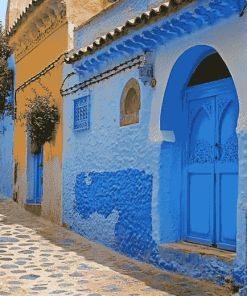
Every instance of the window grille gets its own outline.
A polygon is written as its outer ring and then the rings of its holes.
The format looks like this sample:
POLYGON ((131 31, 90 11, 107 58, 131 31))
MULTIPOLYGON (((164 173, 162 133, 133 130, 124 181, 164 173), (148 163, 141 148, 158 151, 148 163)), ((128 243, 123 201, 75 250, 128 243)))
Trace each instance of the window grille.
POLYGON ((89 112, 90 108, 90 96, 87 96, 74 100, 74 130, 85 130, 89 129, 90 125, 90 116, 89 112))

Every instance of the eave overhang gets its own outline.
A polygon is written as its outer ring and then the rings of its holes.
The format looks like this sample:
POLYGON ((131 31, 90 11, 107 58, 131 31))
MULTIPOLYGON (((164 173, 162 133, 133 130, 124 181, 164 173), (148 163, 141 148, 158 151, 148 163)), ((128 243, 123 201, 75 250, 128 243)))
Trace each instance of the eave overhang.
POLYGON ((238 6, 236 0, 213 0, 204 1, 205 5, 199 5, 203 1, 189 0, 183 0, 180 4, 174 5, 164 4, 143 13, 134 19, 129 20, 122 26, 115 28, 116 29, 98 38, 91 44, 79 50, 64 60, 68 64, 73 64, 88 56, 100 51, 100 55, 95 55, 90 61, 90 56, 85 63, 80 66, 81 70, 91 71, 94 66, 103 61, 105 61, 111 56, 120 51, 128 53, 132 53, 136 50, 150 51, 151 48, 155 48, 157 44, 163 44, 171 39, 182 36, 202 27, 212 25, 223 18, 227 18, 239 12, 238 6), (148 28, 140 33, 132 34, 132 37, 123 41, 119 39, 122 39, 130 33, 136 31, 156 22, 161 19, 165 19, 161 25, 148 28), (191 12, 190 9, 181 9, 197 2, 199 2, 191 12), (113 47, 108 46, 113 43, 119 43, 113 47), (102 54, 102 48, 107 48, 106 52, 102 54), (169 17, 169 21, 167 17, 172 15, 173 13, 175 17, 169 17))

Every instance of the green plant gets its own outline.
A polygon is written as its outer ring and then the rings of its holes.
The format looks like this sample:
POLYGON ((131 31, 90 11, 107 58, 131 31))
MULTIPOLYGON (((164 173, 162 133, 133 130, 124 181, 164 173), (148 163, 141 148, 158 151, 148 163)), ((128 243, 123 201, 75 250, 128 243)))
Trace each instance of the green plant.
MULTIPOLYGON (((32 100, 27 98, 28 104, 26 104, 27 110, 22 114, 19 117, 20 120, 25 119, 26 130, 24 131, 28 132, 31 139, 31 145, 36 147, 32 149, 32 154, 38 154, 42 145, 46 142, 48 142, 52 139, 53 131, 54 133, 56 123, 58 123, 60 118, 58 109, 55 104, 55 100, 53 100, 53 104, 51 103, 49 98, 42 96, 36 96, 34 100, 32 100)), ((24 123, 21 124, 24 125, 24 123)))
POLYGON ((0 115, 11 115, 15 113, 14 106, 10 103, 8 103, 6 98, 10 95, 13 90, 13 74, 12 69, 8 68, 7 63, 8 58, 11 56, 12 51, 9 45, 9 40, 6 36, 1 22, 0 23, 0 115))

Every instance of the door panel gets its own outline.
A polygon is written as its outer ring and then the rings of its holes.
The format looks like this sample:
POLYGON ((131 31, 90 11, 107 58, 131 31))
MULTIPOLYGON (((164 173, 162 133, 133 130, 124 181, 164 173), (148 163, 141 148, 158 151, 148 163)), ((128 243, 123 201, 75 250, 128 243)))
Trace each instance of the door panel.
POLYGON ((230 244, 236 245, 236 213, 237 197, 236 193, 238 189, 238 174, 227 174, 223 173, 225 174, 220 174, 220 194, 219 198, 220 206, 220 242, 230 244))
POLYGON ((219 142, 218 151, 219 159, 215 165, 216 179, 219 183, 216 191, 217 213, 217 230, 216 243, 221 248, 235 250, 236 248, 236 226, 237 220, 236 216, 237 208, 238 186, 238 142, 235 129, 237 124, 238 114, 239 113, 237 96, 235 92, 230 92, 226 94, 218 95, 216 99, 218 110, 218 126, 217 124, 219 142))
POLYGON ((41 203, 43 194, 43 147, 41 147, 41 151, 40 154, 36 155, 34 155, 34 201, 37 203, 41 203))
POLYGON ((209 245, 216 244, 220 248, 232 250, 236 250, 236 225, 238 189, 238 142, 236 134, 236 129, 239 110, 239 106, 237 96, 232 79, 225 79, 228 81, 220 81, 214 82, 209 85, 195 86, 187 92, 188 120, 189 135, 188 142, 189 149, 187 153, 188 160, 187 169, 187 192, 188 196, 187 211, 187 240, 190 241, 209 245), (211 93, 215 95, 210 97, 203 97, 203 90, 209 88, 211 93))
POLYGON ((189 223, 188 227, 189 231, 189 235, 192 240, 194 238, 201 239, 208 241, 208 245, 212 243, 212 223, 211 218, 212 210, 211 197, 213 194, 213 186, 214 176, 211 174, 190 174, 189 179, 189 185, 190 183, 189 192, 189 223))
POLYGON ((212 196, 213 196, 214 184, 214 174, 213 157, 214 147, 213 149, 214 140, 215 124, 214 97, 200 99, 189 101, 189 126, 190 130, 189 139, 189 154, 188 177, 188 193, 189 197, 188 202, 188 240, 195 242, 199 242, 211 245, 213 242, 213 225, 212 220, 214 212, 212 196))

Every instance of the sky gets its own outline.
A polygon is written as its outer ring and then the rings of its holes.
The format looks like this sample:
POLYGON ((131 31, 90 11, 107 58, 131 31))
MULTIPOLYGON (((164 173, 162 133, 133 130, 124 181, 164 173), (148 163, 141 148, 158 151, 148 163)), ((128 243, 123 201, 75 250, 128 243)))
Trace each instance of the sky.
POLYGON ((0 0, 0 19, 3 25, 5 25, 5 20, 7 5, 8 0, 0 0))

